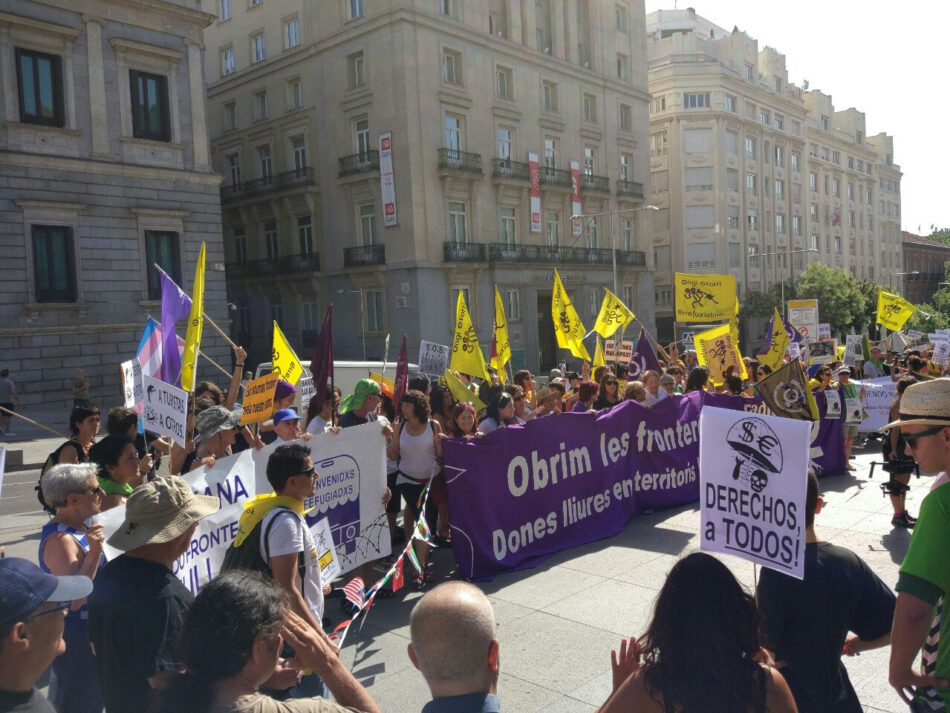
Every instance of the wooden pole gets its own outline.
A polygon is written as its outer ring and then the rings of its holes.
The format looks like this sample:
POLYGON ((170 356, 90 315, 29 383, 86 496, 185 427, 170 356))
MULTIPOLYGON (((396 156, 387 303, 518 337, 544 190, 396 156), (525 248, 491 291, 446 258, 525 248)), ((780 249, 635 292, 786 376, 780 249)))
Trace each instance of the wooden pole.
POLYGON ((199 355, 201 356, 213 366, 218 369, 221 373, 230 378, 232 374, 224 369, 222 366, 209 357, 203 352, 199 351, 199 355))
MULTIPOLYGON (((236 345, 220 327, 212 320, 208 314, 203 312, 203 316, 207 323, 209 323, 218 333, 231 347, 236 349, 238 345, 236 345)), ((153 266, 160 272, 164 273, 164 271, 158 263, 153 263, 153 266)), ((227 376, 231 376, 229 372, 227 376)))
POLYGON ((3 407, 0 405, 0 411, 23 420, 52 434, 63 438, 69 440, 69 437, 55 430, 37 422, 27 417, 3 407))

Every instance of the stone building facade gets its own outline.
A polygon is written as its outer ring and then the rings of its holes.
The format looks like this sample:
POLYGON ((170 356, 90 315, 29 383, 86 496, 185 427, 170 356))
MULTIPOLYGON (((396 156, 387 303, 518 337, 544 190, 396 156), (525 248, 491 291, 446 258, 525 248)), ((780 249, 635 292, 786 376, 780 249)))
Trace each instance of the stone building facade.
POLYGON ((903 266, 899 274, 895 271, 887 276, 888 284, 914 304, 932 303, 934 292, 949 284, 946 281, 946 264, 950 259, 950 245, 932 238, 902 231, 903 266))
POLYGON ((237 307, 234 333, 250 346, 252 362, 269 354, 271 319, 279 320, 289 338, 306 351, 314 339, 328 301, 335 303, 337 356, 381 358, 387 333, 392 335, 391 361, 404 331, 413 351, 420 339, 450 343, 457 293, 465 292, 484 349, 491 339, 495 285, 506 303, 515 367, 549 368, 566 354, 557 352, 550 314, 553 268, 557 266, 584 320, 592 320, 606 287, 612 287, 615 256, 619 295, 652 327, 653 284, 642 212, 647 176, 647 91, 643 1, 594 2, 586 0, 397 0, 324 2, 317 0, 206 0, 204 8, 219 18, 205 33, 212 160, 223 177, 222 200, 229 297, 237 307), (539 155, 541 208, 532 231, 528 153, 539 155), (602 214, 572 223, 570 162, 578 161, 582 214, 602 214), (395 203, 387 208, 385 150, 380 140, 391 140, 395 203))
MULTIPOLYGON (((201 242, 207 243, 206 312, 226 326, 228 321, 221 238, 219 178, 212 170, 208 154, 201 32, 213 18, 186 0, 88 0, 80 4, 66 0, 7 0, 0 15, 0 116, 0 253, 0 291, 0 368, 9 368, 28 411, 64 409, 72 404, 71 381, 78 367, 89 377, 93 401, 104 408, 121 402, 119 363, 134 356, 148 314, 160 319, 160 291, 153 263, 160 263, 189 293, 201 242)), ((229 351, 211 329, 206 329, 202 350, 229 368, 229 351)), ((202 364, 198 376, 223 378, 202 364)))

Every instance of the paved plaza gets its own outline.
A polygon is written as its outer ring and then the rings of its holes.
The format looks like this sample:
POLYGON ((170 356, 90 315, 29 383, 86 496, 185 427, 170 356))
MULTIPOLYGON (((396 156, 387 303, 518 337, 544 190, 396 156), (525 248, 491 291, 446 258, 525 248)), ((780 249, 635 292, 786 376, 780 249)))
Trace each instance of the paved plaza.
MULTIPOLYGON (((500 693, 505 711, 557 713, 591 712, 606 699, 611 686, 610 651, 623 637, 642 634, 667 572, 678 558, 699 548, 699 504, 638 516, 617 536, 559 553, 537 568, 508 574, 479 584, 493 602, 501 647, 500 693)), ((873 479, 868 479, 871 460, 881 460, 877 442, 856 456, 857 472, 820 481, 827 506, 815 521, 819 536, 856 551, 888 585, 896 584, 898 568, 905 553, 910 532, 890 528, 890 505, 878 486, 887 477, 878 468, 873 479)), ((392 599, 378 601, 360 631, 354 627, 344 646, 343 659, 371 691, 386 712, 409 713, 420 710, 429 693, 406 655, 410 607, 422 595, 409 586, 392 599)), ((0 543, 8 554, 35 559, 38 533, 46 517, 40 513, 33 490, 41 462, 60 440, 34 437, 40 432, 18 425, 19 436, 3 444, 11 450, 23 450, 24 469, 7 472, 0 502, 0 543)), ((846 660, 849 674, 866 711, 904 712, 907 708, 887 682, 887 647, 846 660)), ((755 572, 752 564, 725 556, 724 561, 746 586, 753 587, 755 572)), ((914 514, 930 485, 930 478, 912 479, 908 505, 914 514)), ((449 551, 437 551, 433 558, 440 578, 447 578, 453 562, 449 551)), ((327 612, 335 624, 344 619, 337 599, 327 601, 327 612)))

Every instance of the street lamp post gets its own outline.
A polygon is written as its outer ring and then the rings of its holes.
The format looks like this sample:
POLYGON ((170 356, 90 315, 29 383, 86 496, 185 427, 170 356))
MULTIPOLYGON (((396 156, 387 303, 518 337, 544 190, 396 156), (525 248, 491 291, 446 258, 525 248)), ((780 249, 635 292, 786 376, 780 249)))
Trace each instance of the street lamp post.
POLYGON ((364 306, 363 291, 361 287, 359 290, 349 290, 341 289, 337 291, 337 294, 350 293, 359 295, 360 315, 361 329, 362 349, 363 361, 366 362, 366 344, 364 306))

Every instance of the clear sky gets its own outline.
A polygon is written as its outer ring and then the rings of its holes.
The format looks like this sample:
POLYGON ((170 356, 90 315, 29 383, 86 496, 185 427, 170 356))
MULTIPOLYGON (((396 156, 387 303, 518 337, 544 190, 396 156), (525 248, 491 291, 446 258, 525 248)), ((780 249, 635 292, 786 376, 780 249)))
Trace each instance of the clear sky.
MULTIPOLYGON (((950 197, 947 192, 950 163, 950 96, 945 75, 950 63, 946 34, 950 26, 950 1, 894 2, 890 0, 786 0, 783 4, 760 0, 677 0, 676 9, 694 8, 698 14, 729 30, 736 26, 757 40, 760 49, 769 45, 785 55, 790 81, 800 86, 806 78, 810 87, 831 95, 836 111, 854 107, 865 113, 867 136, 884 131, 894 137, 894 159, 902 171, 902 229, 929 235, 931 224, 950 229, 950 197)), ((645 0, 646 12, 675 7, 673 1, 645 0)))

